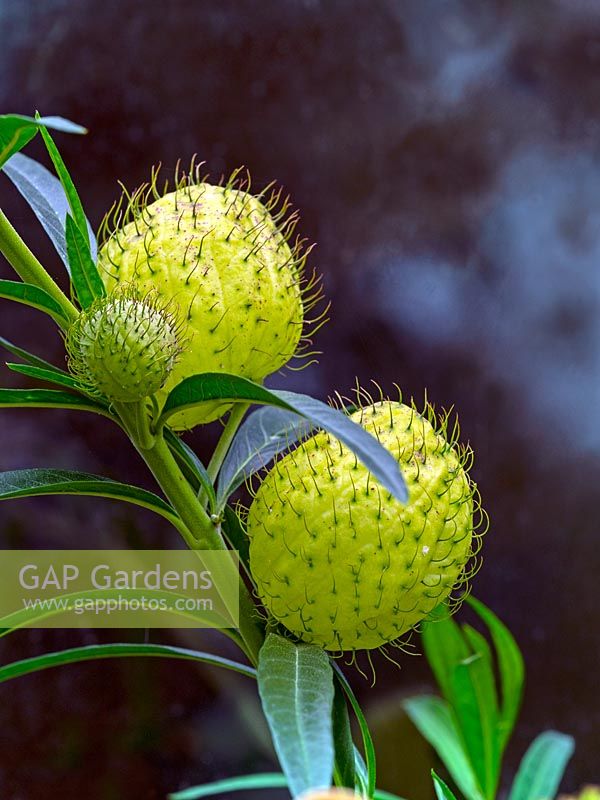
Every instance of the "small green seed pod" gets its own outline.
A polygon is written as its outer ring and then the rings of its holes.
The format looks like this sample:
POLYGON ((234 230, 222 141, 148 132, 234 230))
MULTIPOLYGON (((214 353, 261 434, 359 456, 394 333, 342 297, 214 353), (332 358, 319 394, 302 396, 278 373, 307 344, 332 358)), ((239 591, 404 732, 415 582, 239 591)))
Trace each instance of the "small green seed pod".
MULTIPOLYGON (((287 203, 279 204, 280 191, 264 201, 240 189, 235 176, 224 186, 199 181, 197 172, 181 180, 176 190, 159 198, 154 182, 128 200, 124 223, 119 211, 115 216, 115 228, 99 251, 99 261, 108 289, 131 282, 141 291, 154 291, 177 307, 185 328, 187 344, 158 399, 163 403, 168 391, 184 379, 201 372, 228 372, 258 381, 281 368, 297 353, 304 336, 305 311, 318 299, 318 284, 304 284, 302 274, 305 256, 300 245, 289 245, 296 218, 287 214, 287 203)), ((170 423, 175 429, 187 429, 222 416, 231 406, 223 403, 208 403, 172 416, 170 423)))
POLYGON ((436 431, 432 409, 427 408, 427 418, 401 402, 382 401, 356 411, 352 416, 393 453, 401 467, 410 496, 406 505, 394 499, 344 445, 322 431, 276 463, 258 487, 247 517, 247 530, 250 540, 250 567, 260 598, 273 617, 297 637, 335 652, 377 648, 402 637, 466 580, 465 566, 474 551, 474 488, 465 470, 471 451, 457 449, 446 437, 446 424, 436 431))
POLYGON ((180 328, 174 315, 154 296, 141 297, 129 286, 97 301, 80 315, 68 332, 66 341, 70 369, 90 393, 95 393, 117 402, 135 402, 155 394, 166 382, 176 362, 182 346, 180 328))

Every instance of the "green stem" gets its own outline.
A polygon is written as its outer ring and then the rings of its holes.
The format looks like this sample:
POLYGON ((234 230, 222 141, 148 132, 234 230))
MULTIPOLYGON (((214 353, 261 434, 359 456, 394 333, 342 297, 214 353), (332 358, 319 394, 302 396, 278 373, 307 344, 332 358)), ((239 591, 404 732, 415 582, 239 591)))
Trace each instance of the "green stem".
POLYGON ((137 439, 143 447, 145 449, 151 449, 154 445, 156 441, 156 438, 150 429, 150 425, 151 421, 147 410, 143 402, 138 402, 135 407, 135 421, 136 425, 137 439))
MULTIPOLYGON (((120 405, 117 409, 123 420, 134 443, 168 499, 193 537, 190 541, 186 536, 186 542, 191 549, 223 550, 227 551, 227 546, 196 494, 186 479, 161 433, 157 435, 151 447, 146 447, 135 438, 136 424, 130 409, 120 405)), ((259 651, 265 636, 258 622, 255 605, 245 584, 240 575, 239 582, 239 630, 245 646, 245 652, 253 664, 257 664, 259 651)))
POLYGON ((207 468, 207 472, 209 476, 214 483, 220 469, 235 435, 250 404, 246 403, 235 403, 230 413, 229 417, 207 468))
POLYGON ((174 457, 168 447, 163 437, 159 435, 155 440, 154 445, 149 448, 138 442, 138 448, 142 456, 169 500, 193 535, 198 549, 222 549, 222 542, 216 531, 215 527, 208 514, 199 504, 195 493, 181 471, 174 457))
POLYGON ((65 295, 24 242, 2 211, 0 209, 0 251, 24 282, 33 284, 46 291, 61 307, 67 321, 72 322, 79 316, 79 312, 65 295))

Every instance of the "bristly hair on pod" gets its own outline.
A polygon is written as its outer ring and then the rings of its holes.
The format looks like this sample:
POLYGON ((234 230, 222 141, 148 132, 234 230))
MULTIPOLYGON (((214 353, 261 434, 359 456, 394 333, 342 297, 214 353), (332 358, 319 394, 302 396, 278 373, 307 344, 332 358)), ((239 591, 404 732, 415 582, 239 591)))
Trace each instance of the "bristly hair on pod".
MULTIPOLYGON (((285 243, 290 253, 279 269, 289 269, 294 275, 300 291, 304 313, 303 320, 290 323, 303 326, 296 351, 281 355, 290 360, 283 369, 298 371, 316 363, 321 351, 314 349, 314 336, 329 319, 330 303, 324 301, 322 278, 315 269, 307 271, 307 260, 315 246, 295 233, 301 216, 292 206, 290 197, 276 181, 271 182, 255 195, 251 195, 252 182, 249 171, 244 167, 237 167, 227 178, 222 174, 216 183, 231 199, 226 208, 226 215, 235 210, 237 220, 244 212, 251 196, 260 202, 264 210, 263 216, 246 235, 249 248, 248 255, 260 256, 261 249, 269 243, 274 243, 278 251, 285 243), (269 237, 262 235, 267 227, 268 217, 277 228, 269 237)), ((122 229, 132 223, 140 236, 144 229, 150 229, 152 220, 148 207, 171 191, 175 193, 175 205, 179 196, 193 202, 195 211, 202 202, 202 194, 198 195, 198 188, 212 184, 210 173, 204 171, 205 162, 197 160, 193 155, 188 170, 181 171, 181 161, 177 162, 172 183, 167 179, 159 183, 161 163, 152 169, 150 180, 130 193, 121 182, 122 194, 105 216, 98 231, 99 246, 102 250, 109 241, 113 241, 121 251, 125 249, 120 237, 122 229)), ((110 260, 108 247, 105 251, 110 260)), ((118 270, 118 263, 112 266, 118 270)))
POLYGON ((176 310, 168 304, 153 290, 142 295, 133 285, 124 285, 96 301, 80 315, 67 332, 65 339, 69 368, 87 394, 120 402, 134 402, 151 396, 163 386, 185 344, 184 326, 178 318, 176 310))
MULTIPOLYGON (((438 452, 442 455, 452 450, 457 455, 459 465, 467 477, 470 492, 461 498, 461 502, 471 502, 473 506, 473 523, 471 529, 465 535, 471 535, 471 543, 468 559, 459 578, 444 603, 449 615, 456 613, 462 605, 465 598, 470 594, 472 581, 482 566, 483 560, 480 554, 482 548, 484 535, 488 532, 490 525, 489 515, 483 507, 479 488, 469 476, 474 464, 474 451, 468 442, 464 443, 460 441, 461 428, 457 412, 453 407, 437 410, 435 405, 429 401, 427 392, 425 388, 423 403, 419 405, 413 397, 407 402, 400 387, 395 383, 396 399, 384 394, 382 387, 375 380, 370 381, 374 389, 369 391, 356 380, 351 398, 336 395, 344 409, 349 406, 353 409, 359 408, 366 414, 370 411, 374 416, 377 407, 387 403, 390 410, 390 424, 392 428, 391 403, 397 402, 409 405, 417 415, 427 420, 438 435, 442 443, 438 452)), ((404 651, 404 641, 391 643, 391 647, 398 647, 404 651)), ((366 418, 361 413, 361 424, 366 418)), ((420 624, 413 629, 418 632, 420 624)), ((415 456, 413 451, 409 457, 415 456)))
MULTIPOLYGON (((477 487, 467 474, 473 463, 473 452, 469 445, 459 443, 460 427, 453 409, 437 411, 425 394, 424 404, 417 404, 412 397, 407 403, 396 385, 397 399, 389 398, 376 382, 369 390, 357 383, 350 397, 336 393, 329 404, 348 413, 394 452, 413 485, 418 485, 433 508, 434 502, 419 480, 419 471, 426 469, 429 462, 435 470, 440 458, 449 465, 449 471, 434 491, 438 502, 447 495, 446 523, 435 539, 443 554, 435 558, 439 565, 456 563, 458 567, 451 583, 435 570, 423 583, 415 606, 405 606, 399 595, 395 610, 401 614, 418 612, 410 628, 393 626, 399 633, 377 646, 384 658, 397 665, 393 650, 412 655, 418 654, 411 638, 436 607, 451 615, 457 610, 470 590, 470 582, 481 565, 480 548, 489 524, 477 487), (456 547, 461 548, 460 561, 448 562, 448 555, 456 547), (459 527, 451 521, 460 514, 462 521, 459 527), (389 428, 386 422, 386 406, 389 412, 389 428), (405 412, 397 414, 401 404, 405 412)), ((377 487, 370 474, 357 485, 350 473, 350 504, 337 503, 341 463, 352 469, 350 457, 343 445, 325 431, 316 437, 296 443, 286 452, 280 452, 262 475, 254 475, 246 482, 254 510, 251 540, 262 530, 261 539, 265 545, 265 559, 277 559, 277 540, 282 541, 280 553, 293 559, 302 554, 302 539, 292 539, 290 530, 297 525, 296 536, 305 531, 307 545, 321 540, 325 532, 315 529, 315 519, 305 517, 315 502, 322 503, 325 496, 333 503, 329 525, 336 529, 339 524, 348 525, 348 518, 355 539, 360 517, 360 498, 364 491, 379 500, 379 515, 376 501, 369 514, 381 519, 382 503, 395 502, 388 492, 377 487), (290 527, 279 517, 285 505, 292 511, 286 518, 290 527), (268 481, 268 496, 260 491, 264 481, 268 481)), ((330 634, 328 649, 332 657, 348 659, 365 678, 376 679, 369 648, 347 646, 347 639, 336 648, 330 634)), ((282 574, 268 576, 263 566, 254 578, 260 580, 258 597, 268 609, 288 591, 289 564, 282 574)), ((385 541, 377 521, 374 526, 371 515, 364 519, 381 546, 394 548, 404 546, 405 536, 421 536, 402 525, 396 537, 388 524, 385 541)), ((305 637, 295 627, 293 633, 286 629, 286 615, 277 617, 278 623, 265 611, 271 625, 278 624, 278 630, 296 639, 305 637)), ((337 550, 322 554, 331 566, 340 556, 337 550)), ((315 598, 305 600, 315 614, 315 598)), ((250 523, 250 509, 246 510, 246 524, 250 523)), ((408 590, 412 590, 414 582, 409 581, 408 590)), ((333 539, 334 548, 341 546, 333 539)), ((430 542, 423 552, 430 551, 430 542)))

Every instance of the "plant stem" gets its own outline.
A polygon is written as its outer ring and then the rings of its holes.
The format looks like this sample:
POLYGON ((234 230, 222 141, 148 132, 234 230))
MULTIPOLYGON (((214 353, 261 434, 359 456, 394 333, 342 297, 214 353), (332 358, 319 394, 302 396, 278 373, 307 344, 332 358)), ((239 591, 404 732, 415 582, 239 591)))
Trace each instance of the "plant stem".
POLYGON ((24 282, 35 285, 44 290, 62 307, 66 321, 73 322, 79 315, 78 311, 47 272, 39 261, 27 246, 2 211, 0 209, 0 250, 14 269, 24 282))
MULTIPOLYGON (((151 447, 144 447, 143 443, 136 440, 135 434, 137 421, 133 417, 131 410, 120 405, 117 409, 123 420, 135 445, 173 507, 194 538, 190 542, 185 536, 186 542, 191 549, 222 550, 229 551, 217 528, 209 516, 179 467, 162 434, 158 434, 151 447)), ((258 654, 264 638, 263 632, 258 622, 255 605, 241 576, 239 580, 239 630, 244 643, 244 649, 251 662, 256 665, 258 660, 258 654)))
POLYGON ((249 406, 249 403, 235 403, 230 413, 229 417, 207 468, 207 472, 212 481, 214 482, 225 458, 234 437, 249 406))
POLYGON ((137 446, 142 456, 169 500, 193 535, 199 549, 222 549, 223 545, 208 514, 199 504, 195 493, 181 471, 174 457, 168 447, 163 437, 159 434, 152 447, 147 447, 139 442, 137 446))
MULTIPOLYGON (((163 437, 160 434, 151 450, 142 450, 141 454, 173 506, 192 533, 197 542, 196 549, 228 550, 225 543, 191 487, 185 478, 163 437)), ((256 608, 247 588, 240 575, 239 580, 239 630, 246 646, 246 653, 253 663, 257 664, 259 650, 264 638, 256 617, 256 608)))
POLYGON ((154 434, 151 433, 150 428, 150 418, 143 402, 135 404, 136 438, 144 449, 151 449, 154 445, 156 440, 154 434))

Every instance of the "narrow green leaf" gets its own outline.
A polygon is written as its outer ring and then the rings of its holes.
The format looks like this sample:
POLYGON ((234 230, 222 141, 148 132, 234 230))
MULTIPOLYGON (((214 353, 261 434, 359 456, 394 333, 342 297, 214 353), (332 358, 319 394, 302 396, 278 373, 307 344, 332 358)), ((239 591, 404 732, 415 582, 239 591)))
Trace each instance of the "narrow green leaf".
POLYGON ((49 314, 57 321, 64 323, 64 316, 60 305, 48 294, 42 289, 32 284, 24 283, 18 281, 0 280, 0 298, 9 299, 24 304, 42 311, 49 314))
POLYGON ((34 379, 55 384, 77 391, 81 388, 76 379, 64 371, 57 369, 49 369, 9 362, 5 364, 10 370, 34 379))
POLYGON ((205 491, 210 501, 211 508, 215 509, 216 501, 214 488, 211 480, 204 465, 193 450, 180 438, 170 429, 165 429, 164 433, 168 446, 180 465, 183 469, 187 479, 190 483, 196 492, 205 491))
POLYGON ((518 770, 508 800, 552 800, 556 795, 566 767, 574 751, 575 745, 573 738, 555 731, 546 731, 537 737, 525 753, 518 770))
POLYGON ((458 723, 458 730, 484 796, 494 797, 499 775, 500 753, 498 734, 499 720, 492 661, 489 645, 479 633, 466 625, 462 628, 449 616, 439 618, 440 613, 449 614, 445 608, 438 613, 438 618, 424 625, 423 636, 424 649, 435 676, 444 696, 451 706, 458 723))
POLYGON ((43 125, 44 127, 66 133, 82 135, 87 134, 88 130, 85 127, 59 116, 45 116, 32 120, 38 125, 43 125))
POLYGON ((452 676, 457 665, 470 656, 470 650, 464 638, 460 627, 451 616, 449 611, 445 605, 435 610, 435 618, 423 624, 422 639, 425 654, 437 682, 444 697, 452 704, 453 698, 451 683, 452 676))
POLYGON ((105 295, 106 291, 98 270, 92 259, 88 242, 72 217, 67 214, 66 223, 66 245, 72 280, 77 297, 82 308, 88 308, 96 299, 105 295))
MULTIPOLYGON (((45 167, 29 157, 20 153, 15 155, 4 165, 3 170, 29 205, 53 244, 66 268, 70 272, 66 246, 65 232, 66 218, 69 211, 69 204, 61 182, 45 167)), ((95 262, 97 255, 97 243, 91 225, 87 221, 87 228, 92 258, 95 262)))
POLYGON ((255 775, 249 775, 225 779, 175 792, 168 795, 168 800, 196 800, 229 792, 246 791, 256 791, 279 788, 287 788, 287 780, 283 774, 273 773, 260 773, 255 775))
POLYGON ((184 527, 175 511, 169 504, 153 493, 132 485, 123 484, 108 478, 80 472, 49 469, 25 469, 19 470, 0 472, 0 500, 4 500, 46 495, 81 495, 96 496, 125 501, 145 508, 159 514, 180 530, 184 527))
MULTIPOLYGON (((271 789, 287 788, 288 784, 284 775, 279 773, 263 773, 254 775, 243 776, 225 779, 175 792, 168 795, 168 800, 197 800, 203 798, 216 796, 227 792, 248 791, 259 791, 271 789)), ((404 799, 385 791, 375 791, 374 800, 402 800, 404 799)))
POLYGON ((482 657, 476 662, 482 665, 481 671, 482 683, 482 688, 484 691, 484 700, 485 706, 494 712, 494 717, 497 717, 498 707, 498 699, 496 691, 493 668, 493 661, 491 649, 485 637, 467 623, 462 626, 464 636, 470 647, 472 654, 476 654, 482 657))
POLYGON ((377 479, 401 502, 407 502, 406 487, 396 460, 373 436, 338 410, 308 396, 280 390, 270 390, 244 378, 226 373, 204 373, 187 378, 172 390, 165 403, 159 424, 164 424, 175 413, 208 401, 221 400, 228 402, 242 402, 273 406, 297 413, 308 420, 316 427, 325 429, 351 449, 377 479))
POLYGON ((514 727, 522 700, 525 671, 523 657, 514 638, 509 630, 490 609, 474 597, 470 596, 465 599, 488 627, 495 647, 499 670, 501 691, 499 731, 501 748, 505 747, 514 727))
POLYGON ((470 659, 466 667, 477 703, 484 739, 487 795, 492 798, 496 796, 497 789, 500 777, 501 755, 500 738, 500 725, 498 703, 491 650, 485 638, 477 631, 469 625, 463 625, 463 633, 470 646, 473 653, 477 658, 470 659))
POLYGON ((265 467, 278 454, 286 450, 297 441, 309 435, 312 429, 311 423, 305 418, 293 412, 271 406, 267 406, 252 413, 241 425, 230 447, 219 474, 217 498, 220 503, 224 503, 230 495, 252 475, 265 467))
POLYGON ((368 781, 367 789, 369 798, 373 797, 376 785, 376 757, 374 745, 368 725, 359 703, 346 677, 338 665, 334 663, 334 669, 336 677, 345 693, 357 720, 361 734, 366 762, 368 781))
MULTIPOLYGON (((84 590, 61 595, 61 599, 72 604, 100 599, 105 600, 124 598, 130 600, 142 601, 145 596, 148 602, 152 600, 160 604, 165 601, 169 603, 178 598, 184 599, 186 595, 178 594, 167 590, 142 588, 144 589, 116 589, 112 590, 102 589, 84 590)), ((2 626, 0 630, 0 637, 6 636, 21 628, 29 626, 35 627, 38 622, 61 613, 60 609, 56 607, 49 607, 28 606, 19 609, 2 617, 2 626)), ((220 629, 223 634, 229 637, 239 645, 239 635, 237 630, 225 627, 231 620, 213 610, 208 617, 205 612, 194 609, 190 611, 177 608, 171 608, 171 612, 176 616, 193 620, 196 627, 215 627, 215 616, 219 625, 223 625, 220 629)))
POLYGON ((331 786, 334 760, 332 722, 333 688, 333 674, 328 656, 322 649, 312 645, 296 644, 278 635, 269 634, 259 654, 258 685, 264 712, 270 728, 275 748, 293 797, 306 791, 331 786))
POLYGON ((456 667, 451 682, 453 694, 452 708, 458 723, 459 731, 472 766, 485 797, 489 798, 493 797, 493 766, 495 762, 495 721, 492 717, 491 710, 486 707, 484 691, 480 688, 482 683, 481 674, 483 666, 483 656, 479 653, 475 653, 456 667))
POLYGON ((15 153, 22 149, 35 136, 38 131, 38 126, 33 119, 19 115, 0 115, 0 167, 15 153))
POLYGON ((356 792, 362 797, 371 797, 369 790, 369 786, 370 782, 368 769, 362 754, 355 744, 353 748, 354 754, 354 765, 356 781, 356 792))
POLYGON ((232 549, 237 550, 239 554, 240 562, 244 567, 250 580, 254 583, 250 568, 249 543, 248 537, 242 526, 241 522, 238 515, 232 507, 226 506, 223 512, 223 532, 232 549))
POLYGON ((334 766, 334 773, 337 784, 348 788, 355 789, 357 782, 355 767, 355 753, 346 698, 345 694, 339 682, 334 680, 334 696, 332 717, 335 759, 334 766))
POLYGON ((58 390, 44 389, 0 389, 0 408, 41 408, 74 409, 98 413, 111 419, 115 419, 105 407, 94 401, 81 395, 77 395, 58 390))
POLYGON ((0 666, 0 683, 45 669, 78 662, 109 658, 138 656, 149 657, 166 657, 199 661, 232 670, 249 677, 256 677, 256 672, 252 667, 237 663, 226 658, 208 653, 167 645, 132 643, 116 643, 112 644, 92 645, 68 649, 63 651, 48 653, 0 666))
MULTIPOLYGON (((44 360, 16 346, 0 337, 0 345, 6 348, 10 352, 28 362, 27 364, 6 362, 6 366, 12 371, 34 379, 52 383, 81 393, 81 387, 77 380, 67 372, 44 360)), ((83 400, 92 402, 94 406, 93 410, 102 409, 103 413, 110 417, 109 406, 98 398, 92 400, 84 395, 83 400)), ((4 390, 9 391, 23 391, 27 392, 31 390, 4 390)))
POLYGON ((34 119, 30 117, 16 114, 0 115, 0 168, 14 154, 24 147, 37 133, 41 125, 61 131, 71 133, 86 133, 86 129, 67 120, 57 116, 34 119))
POLYGON ((58 368, 38 356, 27 351, 15 345, 8 340, 0 336, 0 346, 7 350, 7 351, 20 358, 25 362, 43 369, 47 369, 54 370, 58 368))
POLYGON ((484 800, 484 796, 463 744, 448 703, 438 697, 423 695, 405 700, 403 706, 410 719, 419 731, 435 750, 458 787, 467 800, 484 800))
MULTIPOLYGON (((44 125, 40 123, 40 131, 58 177, 64 189, 74 221, 89 249, 90 247, 90 242, 88 234, 87 222, 81 201, 72 179, 60 154, 50 134, 44 125)), ((38 124, 42 118, 36 117, 38 124)))
POLYGON ((457 800, 454 794, 443 780, 438 776, 434 770, 432 770, 431 773, 436 793, 437 800, 457 800))

